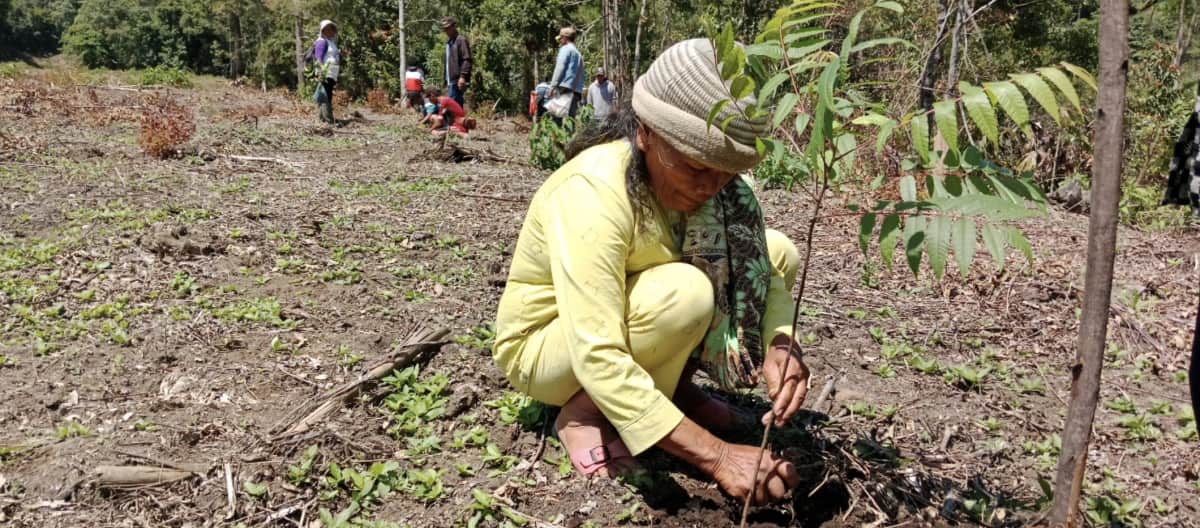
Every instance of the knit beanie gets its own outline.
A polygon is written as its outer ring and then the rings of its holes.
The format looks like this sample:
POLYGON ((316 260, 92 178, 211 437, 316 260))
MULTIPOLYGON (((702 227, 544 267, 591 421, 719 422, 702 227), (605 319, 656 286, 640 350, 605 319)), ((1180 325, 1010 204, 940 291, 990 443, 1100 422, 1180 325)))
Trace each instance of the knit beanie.
MULTIPOLYGON (((641 122, 652 129, 672 146, 688 157, 714 169, 737 174, 753 167, 761 160, 756 147, 756 138, 767 133, 768 125, 766 117, 751 120, 742 115, 732 102, 725 106, 709 128, 706 119, 715 104, 729 98, 729 83, 721 79, 713 46, 709 39, 697 38, 676 43, 661 54, 635 83, 632 98, 633 109, 641 122), (723 133, 720 125, 730 116, 735 116, 723 133)), ((754 103, 756 99, 752 96, 735 103, 740 106, 754 103)))

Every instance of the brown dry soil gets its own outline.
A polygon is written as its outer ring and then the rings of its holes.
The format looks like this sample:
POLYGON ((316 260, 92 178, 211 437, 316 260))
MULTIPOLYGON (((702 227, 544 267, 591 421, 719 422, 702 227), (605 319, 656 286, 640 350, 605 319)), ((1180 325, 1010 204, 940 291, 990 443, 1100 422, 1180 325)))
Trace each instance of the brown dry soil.
MULTIPOLYGON (((741 507, 702 476, 655 451, 642 458, 650 474, 630 482, 588 481, 570 472, 544 425, 553 413, 514 395, 487 352, 492 319, 526 203, 548 173, 526 166, 526 128, 521 120, 489 119, 465 146, 490 159, 443 161, 410 114, 378 113, 362 107, 344 129, 319 128, 309 102, 202 78, 193 89, 159 90, 195 111, 196 131, 178 158, 153 160, 138 148, 140 106, 149 92, 120 85, 124 76, 54 67, 0 79, 0 471, 0 526, 322 526, 359 526, 501 526, 728 526, 736 523, 741 507), (419 369, 373 387, 299 436, 277 437, 280 425, 324 392, 355 377, 417 328, 448 328, 451 339, 419 369), (105 486, 95 471, 103 465, 182 466, 195 471, 175 483, 126 487, 105 486)), ((789 504, 752 511, 751 526, 1021 525, 1035 519, 1045 497, 1037 479, 1053 474, 1076 333, 1087 218, 1055 211, 1026 225, 1037 259, 1011 258, 1004 272, 981 250, 971 277, 949 276, 940 282, 863 260, 853 219, 841 215, 820 223, 801 326, 815 394, 833 377, 837 388, 825 404, 773 435, 773 447, 797 463, 804 479, 789 504)), ((1200 526, 1198 465, 1185 408, 1184 360, 1195 306, 1196 231, 1152 232, 1121 229, 1109 352, 1084 505, 1091 524, 1200 526)), ((802 243, 808 200, 801 192, 761 191, 768 224, 802 243)), ((762 398, 746 393, 734 399, 763 410, 762 398)), ((755 444, 762 431, 746 431, 740 439, 755 444)))

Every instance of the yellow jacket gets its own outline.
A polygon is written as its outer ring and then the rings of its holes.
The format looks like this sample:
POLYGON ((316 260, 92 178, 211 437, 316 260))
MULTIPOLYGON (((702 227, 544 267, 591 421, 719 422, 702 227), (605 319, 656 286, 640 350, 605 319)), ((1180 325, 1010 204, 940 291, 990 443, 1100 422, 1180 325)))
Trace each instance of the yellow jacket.
MULTIPOLYGON (((618 141, 588 149, 555 171, 534 195, 516 245, 507 284, 498 309, 494 358, 520 390, 528 391, 535 353, 522 354, 527 335, 559 317, 567 330, 565 340, 577 380, 617 430, 634 455, 650 447, 677 426, 683 415, 666 396, 657 390, 649 374, 632 359, 626 335, 626 279, 648 268, 681 260, 680 243, 671 227, 682 226, 684 214, 665 210, 656 201, 639 226, 626 189, 625 176, 631 154, 629 142, 618 141)), ((777 271, 771 281, 764 320, 763 342, 766 347, 777 334, 791 331, 792 300, 789 287, 777 271)), ((565 400, 545 403, 561 405, 565 400)))

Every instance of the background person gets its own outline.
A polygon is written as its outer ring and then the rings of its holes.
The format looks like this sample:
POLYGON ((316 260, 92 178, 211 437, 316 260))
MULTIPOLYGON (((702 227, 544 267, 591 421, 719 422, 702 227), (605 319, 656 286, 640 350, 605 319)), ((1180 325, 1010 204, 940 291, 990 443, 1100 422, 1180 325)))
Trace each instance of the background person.
POLYGON ((465 106, 465 92, 469 85, 473 66, 473 57, 468 38, 458 32, 458 24, 456 18, 449 16, 442 19, 441 25, 448 38, 445 56, 445 67, 448 95, 461 106, 465 106))
POLYGON ((493 358, 515 388, 544 403, 563 407, 554 426, 575 467, 584 475, 619 475, 637 468, 634 457, 655 445, 713 477, 727 493, 761 503, 781 500, 800 481, 794 465, 770 453, 760 458, 759 447, 723 442, 709 431, 745 429, 744 414, 697 388, 690 376, 700 367, 724 387, 748 387, 764 379, 774 408, 761 419, 781 426, 797 413, 807 393, 808 371, 790 337, 793 304, 790 288, 800 263, 799 251, 782 233, 764 229, 761 210, 747 182, 738 176, 761 161, 754 142, 769 129, 766 119, 749 120, 730 107, 717 117, 733 119, 725 133, 705 123, 710 108, 727 97, 728 83, 721 80, 709 39, 693 39, 676 44, 660 55, 634 86, 631 109, 583 131, 568 148, 569 161, 553 174, 534 195, 515 248, 506 287, 498 308, 493 358))
POLYGON ((554 95, 569 93, 573 95, 568 114, 572 117, 576 116, 584 87, 584 66, 583 57, 575 45, 577 31, 571 27, 563 27, 556 38, 560 48, 557 56, 555 68, 550 84, 554 91, 554 95))
POLYGON ((424 113, 423 101, 423 97, 425 77, 423 70, 416 65, 408 66, 405 77, 406 106, 411 107, 419 113, 424 113))
POLYGON ((594 108, 593 119, 597 121, 602 121, 615 110, 616 103, 618 96, 615 86, 607 79, 605 70, 598 67, 594 75, 595 80, 586 90, 587 103, 594 108))
POLYGON ((333 106, 332 99, 342 63, 342 51, 339 47, 337 41, 338 27, 330 20, 321 20, 319 27, 319 34, 314 44, 313 55, 320 80, 315 96, 317 102, 321 121, 330 124, 337 124, 333 114, 333 106))

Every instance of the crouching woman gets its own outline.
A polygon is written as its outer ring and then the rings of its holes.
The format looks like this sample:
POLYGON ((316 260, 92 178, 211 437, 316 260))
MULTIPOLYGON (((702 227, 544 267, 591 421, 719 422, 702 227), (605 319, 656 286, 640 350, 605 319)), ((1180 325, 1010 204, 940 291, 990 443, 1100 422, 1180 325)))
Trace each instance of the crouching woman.
POLYGON ((568 150, 569 159, 534 195, 516 246, 506 288, 499 304, 494 358, 513 386, 541 402, 562 407, 556 423, 557 433, 577 469, 585 475, 617 475, 636 469, 635 456, 655 445, 710 475, 731 495, 764 503, 783 499, 799 480, 793 465, 769 453, 760 460, 758 447, 724 442, 711 432, 749 427, 740 411, 700 390, 691 379, 699 366, 724 388, 751 386, 764 377, 774 408, 761 419, 781 425, 796 414, 807 393, 808 372, 789 336, 793 302, 789 292, 800 260, 795 246, 781 233, 764 229, 758 202, 740 174, 760 162, 754 139, 767 131, 766 120, 748 120, 728 106, 715 122, 734 116, 726 131, 706 126, 707 112, 729 92, 718 72, 711 43, 703 38, 676 43, 659 57, 633 88, 632 109, 584 132, 568 150))

